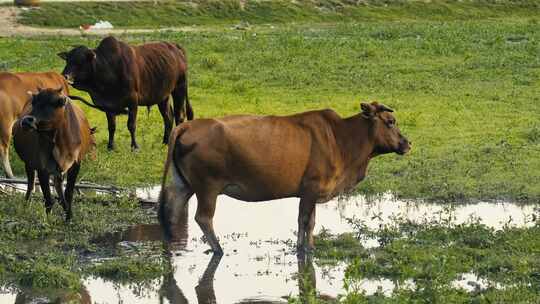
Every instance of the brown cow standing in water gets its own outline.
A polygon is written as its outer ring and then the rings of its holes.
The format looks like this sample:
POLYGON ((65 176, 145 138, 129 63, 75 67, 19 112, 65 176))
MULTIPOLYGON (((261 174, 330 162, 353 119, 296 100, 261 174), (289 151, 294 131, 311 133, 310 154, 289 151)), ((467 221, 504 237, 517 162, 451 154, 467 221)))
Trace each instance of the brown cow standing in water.
POLYGON ((11 139, 13 123, 21 116, 30 99, 27 91, 37 92, 39 88, 62 88, 62 93, 68 95, 68 86, 64 79, 60 74, 52 72, 38 73, 12 73, 4 72, 0 74, 0 155, 6 176, 10 178, 14 178, 9 160, 9 144, 11 139))
POLYGON ((84 46, 77 47, 68 52, 62 52, 57 55, 67 62, 62 74, 73 87, 87 92, 92 98, 97 107, 106 112, 108 124, 109 136, 108 149, 114 149, 114 135, 116 128, 116 115, 128 112, 128 119, 127 126, 131 136, 131 146, 135 151, 139 147, 135 139, 136 127, 136 121, 138 106, 145 106, 149 107, 157 104, 164 121, 164 130, 163 143, 167 143, 170 132, 173 126, 168 96, 172 95, 174 107, 174 117, 176 124, 182 123, 184 116, 191 121, 193 113, 188 97, 187 72, 187 61, 184 49, 175 44, 165 42, 144 44, 139 46, 131 46, 112 37, 106 37, 95 50, 84 46))
POLYGON ((17 153, 24 162, 28 181, 27 187, 26 198, 28 200, 33 190, 35 173, 37 171, 42 192, 44 196, 47 214, 51 210, 54 203, 51 197, 49 178, 53 174, 55 189, 66 215, 66 221, 70 220, 72 216, 71 206, 73 197, 73 191, 82 160, 86 154, 94 152, 95 142, 93 135, 94 130, 90 128, 89 124, 82 110, 71 102, 68 96, 62 94, 62 88, 40 90, 38 94, 33 95, 29 112, 15 123, 13 131, 15 149, 17 153), (63 190, 63 176, 67 174, 67 182, 65 192, 63 190))
POLYGON ((400 134, 390 108, 374 102, 361 104, 362 113, 344 119, 331 110, 313 111, 290 116, 232 116, 216 119, 199 119, 179 125, 171 135, 160 197, 160 221, 166 230, 177 221, 178 212, 193 194, 197 195, 198 204, 195 218, 205 235, 213 251, 217 254, 222 254, 222 249, 214 233, 213 220, 217 195, 224 194, 243 201, 264 201, 288 197, 300 197, 297 247, 299 255, 314 247, 313 232, 315 221, 315 204, 326 202, 337 195, 351 190, 365 177, 369 161, 376 156, 388 153, 406 154, 410 148, 410 142, 400 134), (172 185, 165 184, 170 167, 173 175, 172 185))

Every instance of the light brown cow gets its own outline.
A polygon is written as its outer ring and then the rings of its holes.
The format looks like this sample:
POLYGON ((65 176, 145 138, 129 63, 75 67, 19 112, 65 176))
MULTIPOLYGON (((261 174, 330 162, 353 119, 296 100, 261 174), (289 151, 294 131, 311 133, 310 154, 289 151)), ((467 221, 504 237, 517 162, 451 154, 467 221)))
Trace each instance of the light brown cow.
POLYGON ((68 96, 62 94, 63 88, 41 90, 32 97, 31 108, 28 113, 16 122, 13 129, 14 143, 16 152, 24 162, 28 181, 28 186, 26 194, 27 201, 33 191, 35 171, 37 171, 42 192, 44 196, 47 214, 51 210, 54 203, 51 197, 49 182, 49 177, 53 174, 55 190, 66 213, 66 221, 70 220, 72 216, 71 206, 74 188, 81 162, 86 154, 94 152, 95 142, 93 135, 94 130, 90 128, 89 124, 82 110, 71 102, 68 96), (63 178, 67 173, 67 182, 65 192, 63 190, 63 178))
POLYGON ((213 220, 217 195, 224 194, 243 201, 263 201, 288 197, 300 197, 297 247, 299 254, 313 248, 313 230, 315 222, 315 204, 326 202, 337 195, 352 190, 365 176, 369 161, 375 156, 387 153, 406 154, 410 148, 410 142, 401 135, 390 109, 379 103, 361 103, 362 113, 344 119, 331 110, 313 111, 290 116, 231 116, 218 119, 200 119, 184 123, 177 127, 171 135, 160 197, 159 217, 165 229, 176 222, 177 213, 193 194, 197 195, 198 204, 195 218, 205 235, 213 251, 222 255, 222 250, 214 233, 213 220), (172 184, 167 185, 167 175, 172 165, 172 184))
POLYGON ((37 92, 38 88, 57 88, 62 87, 62 92, 67 95, 68 93, 68 87, 66 82, 60 74, 52 72, 38 73, 14 73, 2 72, 0 75, 0 155, 5 173, 8 178, 13 178, 13 175, 9 160, 9 144, 11 139, 13 123, 19 118, 30 99, 28 91, 37 92))

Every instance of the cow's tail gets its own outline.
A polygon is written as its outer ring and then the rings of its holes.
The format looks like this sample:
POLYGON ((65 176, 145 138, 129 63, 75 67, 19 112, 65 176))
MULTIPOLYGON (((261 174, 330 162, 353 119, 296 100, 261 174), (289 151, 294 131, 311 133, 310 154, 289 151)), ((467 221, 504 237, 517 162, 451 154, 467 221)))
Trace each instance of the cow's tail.
POLYGON ((188 92, 187 77, 184 78, 186 78, 185 83, 185 100, 186 116, 187 120, 193 120, 194 116, 194 112, 188 98, 188 92))
POLYGON ((168 206, 170 200, 178 199, 181 196, 191 192, 191 187, 189 183, 174 160, 175 149, 181 149, 177 155, 181 157, 187 154, 195 148, 196 143, 194 143, 187 145, 180 144, 176 145, 177 142, 181 137, 189 128, 189 124, 181 124, 172 131, 169 138, 167 158, 165 162, 163 175, 161 185, 161 189, 158 201, 159 207, 158 216, 162 224, 168 223, 167 214, 168 210, 172 207, 174 210, 174 206, 168 206), (174 180, 173 183, 182 185, 185 189, 177 189, 178 185, 167 186, 167 177, 171 171, 174 180))

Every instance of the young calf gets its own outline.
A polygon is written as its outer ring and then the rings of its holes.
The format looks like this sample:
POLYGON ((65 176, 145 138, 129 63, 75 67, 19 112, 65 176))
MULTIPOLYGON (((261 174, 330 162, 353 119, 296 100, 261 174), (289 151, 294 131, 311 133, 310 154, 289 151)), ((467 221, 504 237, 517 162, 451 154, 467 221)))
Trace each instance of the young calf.
POLYGON ((26 194, 26 199, 30 198, 34 185, 35 171, 37 171, 42 192, 44 196, 47 214, 51 210, 54 203, 51 197, 49 182, 50 175, 54 176, 54 185, 61 204, 66 214, 66 221, 70 220, 72 216, 71 206, 74 187, 82 159, 86 154, 94 152, 95 143, 92 129, 80 108, 70 102, 69 98, 62 93, 63 88, 39 90, 37 94, 33 94, 31 100, 31 110, 14 124, 13 132, 15 151, 24 162, 28 181, 28 186, 26 194), (63 189, 63 178, 67 173, 67 183, 65 193, 63 189))
POLYGON ((388 153, 406 154, 410 148, 410 143, 400 132, 392 115, 392 110, 381 104, 375 103, 361 103, 362 112, 347 118, 342 118, 332 110, 314 111, 288 116, 258 116, 242 115, 213 119, 200 119, 183 123, 176 128, 171 135, 160 197, 160 218, 166 229, 177 222, 179 212, 193 194, 197 196, 198 204, 195 218, 215 253, 221 254, 222 250, 214 233, 213 220, 217 195, 224 194, 243 201, 263 201, 288 197, 300 197, 297 246, 299 253, 313 248, 313 230, 315 222, 315 204, 326 202, 337 195, 351 190, 365 177, 369 161, 376 156, 388 153), (170 168, 174 180, 169 186, 165 183, 170 168))

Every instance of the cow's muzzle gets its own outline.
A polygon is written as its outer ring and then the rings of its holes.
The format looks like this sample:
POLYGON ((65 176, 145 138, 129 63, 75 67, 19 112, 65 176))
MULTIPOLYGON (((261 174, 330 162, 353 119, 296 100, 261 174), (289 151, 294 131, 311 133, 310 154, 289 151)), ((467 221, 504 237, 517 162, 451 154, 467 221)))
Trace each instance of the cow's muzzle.
POLYGON ((35 117, 30 115, 27 115, 23 117, 21 123, 22 127, 26 129, 30 129, 37 130, 37 121, 35 117))
POLYGON ((400 141, 399 147, 397 152, 399 155, 403 155, 407 153, 411 150, 412 142, 408 141, 405 137, 402 137, 400 141))

